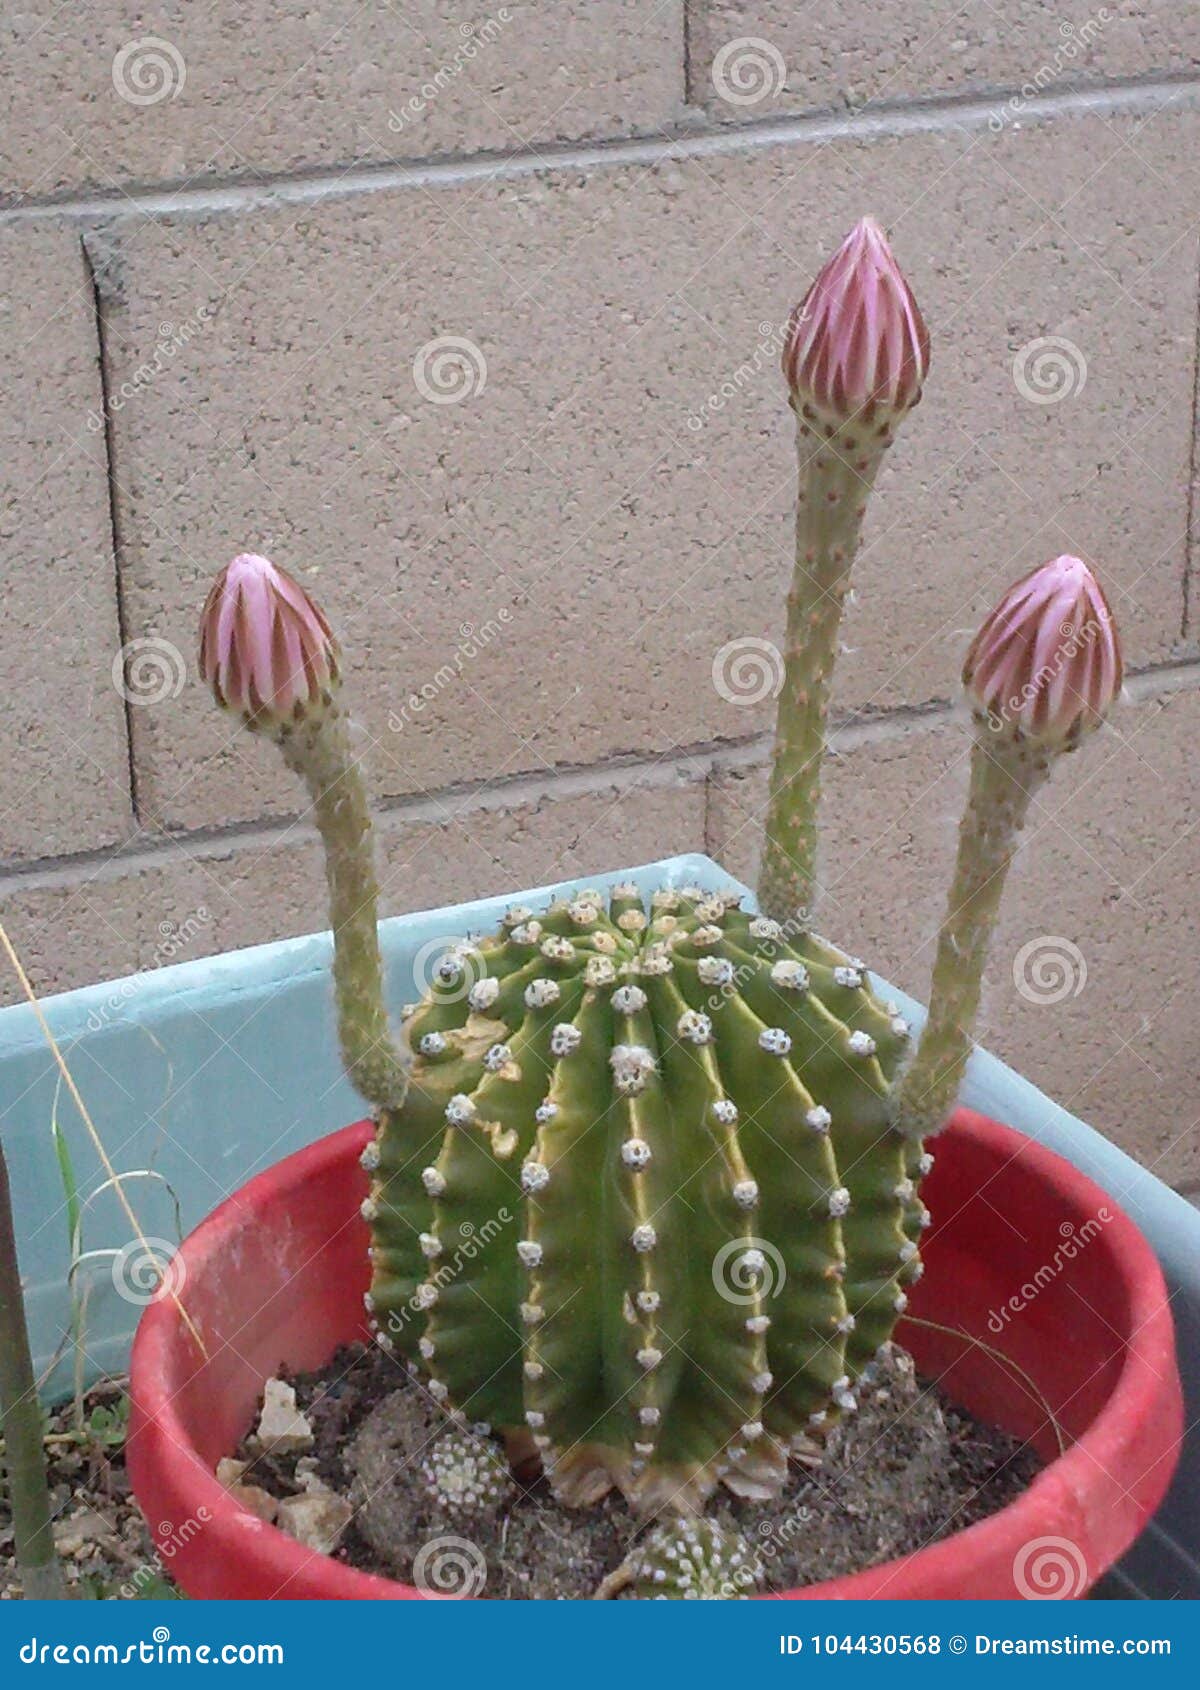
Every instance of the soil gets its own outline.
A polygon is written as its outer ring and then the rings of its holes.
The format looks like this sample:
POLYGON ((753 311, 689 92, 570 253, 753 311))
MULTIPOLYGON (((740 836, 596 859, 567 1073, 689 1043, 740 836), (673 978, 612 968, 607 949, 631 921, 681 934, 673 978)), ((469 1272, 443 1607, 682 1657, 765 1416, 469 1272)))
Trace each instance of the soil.
MULTIPOLYGON (((77 1414, 72 1403, 52 1410, 47 1416, 45 1448, 56 1542, 70 1596, 97 1599, 171 1599, 180 1595, 165 1575, 140 1511, 132 1496, 124 1462, 124 1443, 129 1404, 123 1379, 101 1380, 85 1397, 77 1414)), ((0 1601, 20 1597, 21 1591, 14 1564, 12 1530, 5 1486, 0 1476, 0 1601)))
MULTIPOLYGON (((335 1555, 353 1566, 441 1592, 501 1599, 592 1598, 604 1585, 628 1595, 618 1574, 644 1528, 615 1495, 586 1510, 568 1510, 555 1501, 544 1478, 510 1484, 500 1447, 486 1436, 472 1440, 485 1468, 509 1493, 499 1504, 450 1508, 432 1494, 429 1481, 432 1452, 446 1437, 462 1437, 394 1359, 374 1347, 341 1351, 321 1373, 291 1378, 297 1402, 312 1425, 315 1443, 305 1456, 255 1455, 252 1439, 238 1455, 249 1463, 243 1480, 281 1498, 304 1489, 306 1468, 355 1507, 335 1555)), ((845 1574, 916 1550, 995 1512, 1028 1486, 1040 1465, 1033 1452, 1001 1431, 982 1425, 917 1376, 910 1358, 898 1349, 874 1386, 863 1393, 860 1410, 832 1432, 817 1469, 795 1469, 784 1495, 770 1503, 741 1501, 720 1490, 709 1504, 706 1516, 750 1546, 762 1572, 757 1589, 770 1593, 845 1574)))
MULTIPOLYGON (((374 1346, 341 1350, 321 1372, 291 1378, 298 1405, 312 1426, 313 1444, 303 1453, 261 1455, 250 1438, 238 1456, 248 1464, 241 1480, 281 1499, 309 1492, 313 1474, 355 1508, 334 1554, 356 1568, 421 1583, 417 1563, 425 1551, 426 1585, 449 1594, 466 1577, 471 1593, 487 1598, 592 1597, 623 1566, 643 1529, 620 1500, 611 1498, 584 1512, 557 1505, 545 1481, 510 1483, 499 1448, 487 1439, 474 1440, 487 1472, 503 1482, 508 1494, 495 1510, 449 1510, 431 1497, 427 1476, 433 1450, 455 1433, 401 1365, 374 1346)), ((707 1516, 751 1546, 764 1575, 758 1588, 771 1593, 863 1568, 924 1546, 999 1509, 1029 1484, 1039 1465, 1031 1451, 952 1406, 934 1386, 915 1379, 910 1358, 900 1352, 856 1414, 832 1433, 819 1469, 795 1471, 786 1493, 772 1504, 740 1502, 720 1491, 707 1516)), ((78 1415, 68 1404, 48 1416, 46 1446, 58 1544, 72 1595, 105 1599, 177 1597, 130 1491, 122 1449, 127 1403, 122 1380, 109 1380, 90 1390, 78 1415)), ((20 1595, 12 1564, 11 1525, 0 1486, 0 1601, 20 1595)))

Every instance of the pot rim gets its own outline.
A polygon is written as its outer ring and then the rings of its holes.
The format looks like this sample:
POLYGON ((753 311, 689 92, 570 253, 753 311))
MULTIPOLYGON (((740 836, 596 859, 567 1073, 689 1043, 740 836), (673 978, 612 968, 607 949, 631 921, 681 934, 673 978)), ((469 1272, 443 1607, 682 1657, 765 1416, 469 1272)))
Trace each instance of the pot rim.
MULTIPOLYGON (((843 1576, 757 1600, 900 1599, 951 1594, 965 1564, 1011 1567, 1022 1548, 1045 1539, 1055 1523, 1065 1521, 1086 1536, 1089 1585, 1123 1553, 1161 1500, 1172 1477, 1182 1434, 1183 1404, 1174 1351, 1173 1323, 1161 1269, 1147 1240, 1111 1196, 1061 1156, 1008 1127, 960 1107, 945 1130, 968 1134, 1008 1162, 1019 1156, 1023 1171, 1062 1203, 1064 1212, 1110 1208, 1104 1246, 1122 1267, 1129 1328, 1113 1388, 1083 1433, 1014 1499, 988 1517, 909 1555, 843 1576), (1110 1483, 1098 1486, 1097 1468, 1110 1483)), ((194 1447, 174 1400, 177 1389, 200 1362, 173 1299, 164 1296, 148 1305, 139 1323, 131 1358, 131 1416, 126 1452, 135 1494, 151 1524, 190 1519, 203 1521, 205 1554, 245 1562, 275 1579, 277 1598, 422 1600, 425 1593, 399 1581, 351 1567, 303 1546, 238 1505, 194 1447)), ((374 1135, 374 1124, 366 1119, 330 1134, 262 1171, 210 1213, 180 1245, 184 1283, 198 1279, 224 1252, 232 1227, 244 1228, 247 1210, 277 1209, 281 1192, 340 1173, 374 1135)), ((357 1336, 370 1339, 364 1322, 357 1336)))

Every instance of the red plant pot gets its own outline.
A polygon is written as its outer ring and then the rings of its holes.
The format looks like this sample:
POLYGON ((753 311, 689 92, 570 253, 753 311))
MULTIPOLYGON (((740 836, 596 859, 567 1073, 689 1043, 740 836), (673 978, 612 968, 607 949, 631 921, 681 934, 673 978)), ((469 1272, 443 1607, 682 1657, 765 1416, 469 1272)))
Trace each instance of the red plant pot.
MULTIPOLYGON (((1067 1162, 1007 1127, 961 1109, 942 1138, 924 1193, 936 1220, 925 1240, 926 1269, 899 1335, 921 1368, 973 1414, 1031 1441, 1047 1464, 1027 1490, 996 1514, 907 1557, 788 1593, 793 1598, 1005 1598, 1084 1593, 1127 1548, 1160 1502, 1174 1470, 1183 1421, 1167 1292, 1151 1247, 1108 1195, 1067 1162), (1068 1447, 1060 1455, 1055 1421, 1068 1447)), ((347 1342, 366 1337, 361 1298, 367 1283, 367 1235, 357 1209, 367 1187, 357 1159, 373 1128, 363 1121, 314 1144, 259 1175, 210 1215, 186 1240, 177 1259, 183 1302, 209 1353, 203 1358, 174 1301, 164 1296, 145 1309, 133 1347, 128 1462, 134 1490, 171 1575, 191 1597, 217 1599, 413 1599, 421 1594, 408 1585, 358 1571, 304 1547, 241 1507, 213 1476, 217 1460, 232 1453, 252 1422, 264 1382, 280 1369, 314 1370, 347 1342)))

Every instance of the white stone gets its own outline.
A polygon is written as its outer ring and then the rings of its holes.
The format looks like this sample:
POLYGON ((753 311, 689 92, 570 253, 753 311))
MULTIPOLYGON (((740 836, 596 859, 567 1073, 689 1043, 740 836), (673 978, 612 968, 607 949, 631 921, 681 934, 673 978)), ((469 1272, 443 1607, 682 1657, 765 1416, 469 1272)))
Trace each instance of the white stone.
POLYGON ((291 1384, 273 1377, 264 1384, 263 1402, 254 1434, 262 1450, 282 1455, 308 1451, 313 1445, 312 1426, 306 1415, 297 1407, 295 1390, 291 1384))
POLYGON ((306 1493, 284 1498, 278 1501, 275 1512, 275 1525, 305 1548, 327 1556, 334 1551, 353 1516, 353 1508, 349 1500, 326 1489, 316 1493, 306 1493))

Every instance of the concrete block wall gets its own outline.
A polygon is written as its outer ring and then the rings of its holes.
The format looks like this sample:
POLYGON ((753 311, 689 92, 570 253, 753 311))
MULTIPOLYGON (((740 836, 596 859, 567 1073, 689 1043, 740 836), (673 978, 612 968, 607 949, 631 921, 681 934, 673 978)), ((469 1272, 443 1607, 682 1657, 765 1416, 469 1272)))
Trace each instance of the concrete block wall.
POLYGON ((1200 655, 1189 623, 1200 229, 1200 20, 1170 0, 1108 5, 1067 19, 1049 0, 922 0, 902 8, 745 0, 518 0, 465 14, 448 0, 308 6, 288 0, 162 4, 151 18, 96 0, 78 8, 30 5, 5 28, 12 112, 0 165, 3 524, 0 528, 0 911, 39 989, 48 991, 324 925, 320 858, 297 791, 268 752, 218 719, 194 674, 194 623, 211 573, 237 549, 266 550, 312 585, 341 629, 377 794, 386 913, 688 849, 706 849, 744 877, 757 862, 772 711, 770 678, 728 685, 736 655, 778 638, 790 561, 794 453, 777 363, 782 323, 816 267, 863 210, 885 222, 934 331, 933 376, 879 483, 838 675, 836 752, 826 786, 826 930, 923 996, 961 801, 966 740, 953 703, 965 638, 1009 578, 1065 549, 1093 559, 1113 594, 1132 670, 1129 704, 1043 798, 1016 876, 987 989, 989 1044, 1184 1189, 1199 1187, 1190 1018, 1197 944, 1190 890, 1200 866, 1200 655), (1065 988, 1038 965, 1063 956, 1065 988))

